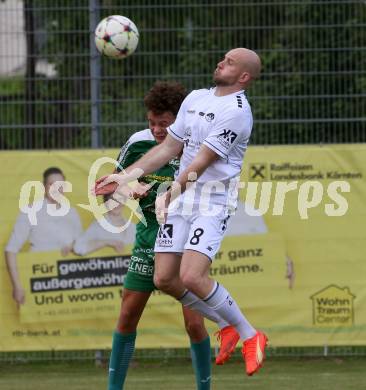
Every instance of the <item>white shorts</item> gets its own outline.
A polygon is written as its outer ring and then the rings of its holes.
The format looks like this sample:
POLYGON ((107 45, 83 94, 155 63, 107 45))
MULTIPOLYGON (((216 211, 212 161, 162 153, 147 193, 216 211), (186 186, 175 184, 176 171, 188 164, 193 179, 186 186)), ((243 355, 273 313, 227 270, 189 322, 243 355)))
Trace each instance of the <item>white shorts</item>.
POLYGON ((165 252, 182 253, 187 249, 197 251, 207 256, 212 261, 219 249, 225 232, 227 227, 227 223, 229 218, 228 213, 224 210, 215 216, 204 216, 198 211, 193 211, 192 215, 183 215, 179 213, 173 213, 168 215, 166 223, 160 226, 155 244, 155 253, 165 252))

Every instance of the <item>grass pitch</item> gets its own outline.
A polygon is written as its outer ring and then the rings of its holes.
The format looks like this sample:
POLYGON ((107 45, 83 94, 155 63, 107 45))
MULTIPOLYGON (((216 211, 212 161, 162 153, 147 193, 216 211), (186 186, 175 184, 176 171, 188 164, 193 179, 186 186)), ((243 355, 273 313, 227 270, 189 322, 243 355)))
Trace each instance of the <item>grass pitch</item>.
MULTIPOLYGON (((267 361, 265 366, 257 376, 247 377, 244 373, 244 367, 242 363, 237 361, 220 367, 213 366, 213 373, 212 390, 232 390, 240 389, 263 390, 329 390, 360 390, 366 388, 365 372, 366 358, 347 358, 337 359, 333 358, 325 359, 272 358, 267 361)), ((107 368, 95 368, 92 362, 86 363, 79 362, 61 363, 47 363, 11 364, 0 363, 0 390, 107 390, 107 368)), ((195 390, 194 376, 189 360, 180 360, 162 364, 156 363, 132 363, 124 390, 195 390)))

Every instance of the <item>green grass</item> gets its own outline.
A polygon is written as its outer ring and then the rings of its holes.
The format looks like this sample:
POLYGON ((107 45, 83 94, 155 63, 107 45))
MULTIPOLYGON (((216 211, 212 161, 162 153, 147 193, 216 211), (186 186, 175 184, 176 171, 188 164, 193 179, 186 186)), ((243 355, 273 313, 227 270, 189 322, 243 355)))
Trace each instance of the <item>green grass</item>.
MULTIPOLYGON (((258 375, 248 378, 244 373, 242 362, 234 362, 221 367, 213 366, 213 375, 212 390, 232 390, 237 389, 268 390, 360 390, 366 388, 365 372, 366 358, 326 359, 290 359, 272 358, 266 362, 265 366, 258 375)), ((0 364, 0 390, 107 390, 107 372, 105 368, 97 368, 91 363, 72 362, 64 363, 0 364)), ((189 361, 183 361, 173 361, 164 364, 150 363, 133 363, 126 383, 125 390, 195 390, 194 379, 189 361)))

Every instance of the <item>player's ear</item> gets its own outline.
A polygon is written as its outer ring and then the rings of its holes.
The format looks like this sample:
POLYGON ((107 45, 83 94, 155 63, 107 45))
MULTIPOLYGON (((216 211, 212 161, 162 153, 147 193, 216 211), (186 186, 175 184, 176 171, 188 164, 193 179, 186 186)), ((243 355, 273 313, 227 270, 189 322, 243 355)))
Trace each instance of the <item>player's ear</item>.
POLYGON ((239 78, 239 80, 238 81, 243 84, 244 84, 248 83, 251 79, 251 77, 249 73, 247 72, 243 72, 239 78))

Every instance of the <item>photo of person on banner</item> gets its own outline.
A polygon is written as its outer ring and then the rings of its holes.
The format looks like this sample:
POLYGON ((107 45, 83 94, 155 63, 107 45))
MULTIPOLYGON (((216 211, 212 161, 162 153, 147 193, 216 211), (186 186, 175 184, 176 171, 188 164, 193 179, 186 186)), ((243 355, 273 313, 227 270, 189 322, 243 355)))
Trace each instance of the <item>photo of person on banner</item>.
MULTIPOLYGON (((82 225, 78 214, 75 208, 71 207, 65 216, 50 215, 48 211, 48 206, 52 205, 57 209, 61 207, 57 200, 55 200, 51 193, 51 188, 54 183, 65 181, 65 176, 61 169, 57 167, 49 167, 43 173, 44 198, 33 203, 38 202, 37 207, 37 223, 33 226, 25 212, 21 211, 17 218, 12 232, 5 249, 5 255, 6 263, 12 286, 12 297, 19 306, 25 303, 25 291, 20 282, 19 273, 19 266, 17 263, 17 256, 26 242, 30 242, 30 252, 36 252, 59 251, 62 256, 66 256, 72 251, 75 240, 79 237, 82 232, 82 225)), ((57 190, 62 194, 63 190, 60 186, 57 190)))
MULTIPOLYGON (((74 244, 73 250, 75 254, 82 256, 106 247, 112 247, 117 253, 121 253, 125 245, 133 244, 135 236, 135 225, 131 222, 126 229, 118 233, 108 231, 101 226, 97 220, 90 224, 86 231, 81 234, 76 240, 74 244)), ((126 223, 122 215, 123 206, 121 205, 109 210, 104 216, 107 220, 107 222, 115 226, 124 226, 126 223)), ((104 204, 109 204, 106 202, 110 199, 110 195, 103 195, 104 204)))

